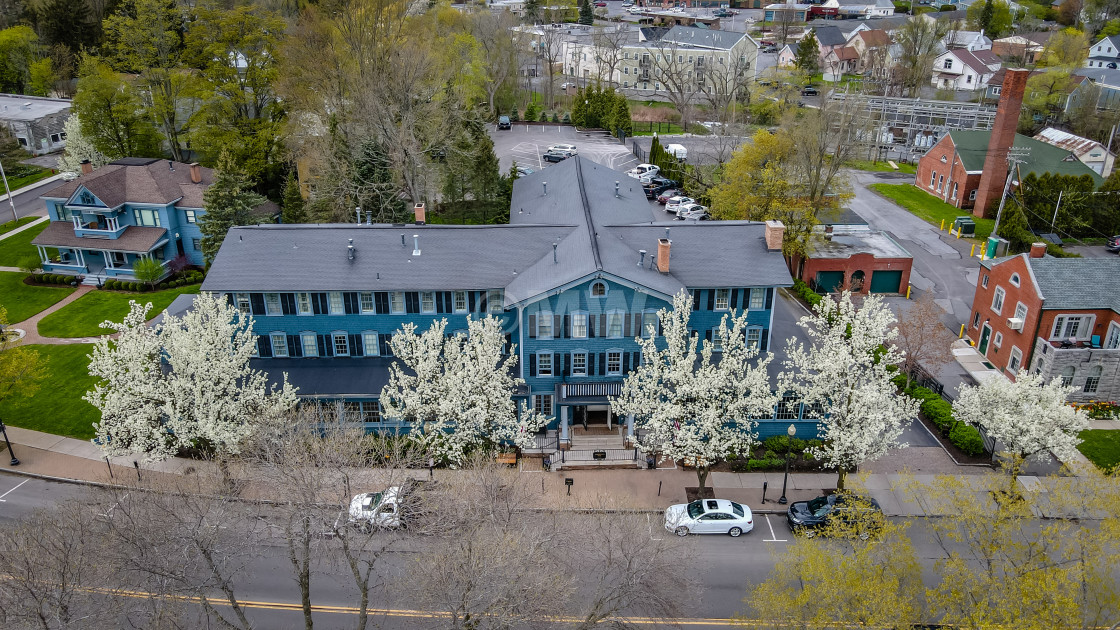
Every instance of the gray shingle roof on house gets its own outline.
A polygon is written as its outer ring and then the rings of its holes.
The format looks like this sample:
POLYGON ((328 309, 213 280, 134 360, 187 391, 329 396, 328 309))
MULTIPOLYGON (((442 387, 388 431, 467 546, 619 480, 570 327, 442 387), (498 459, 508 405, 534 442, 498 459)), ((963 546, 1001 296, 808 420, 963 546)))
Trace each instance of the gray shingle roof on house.
POLYGON ((846 39, 840 28, 835 26, 821 26, 814 27, 813 31, 818 43, 821 47, 832 46, 842 46, 846 43, 846 39))
POLYGON ((674 27, 661 37, 661 41, 711 49, 728 50, 732 48, 744 38, 747 37, 746 33, 731 31, 724 31, 698 28, 690 26, 683 26, 679 25, 674 27))
POLYGON ((167 229, 163 228, 134 226, 127 226, 117 239, 99 239, 78 237, 75 233, 74 225, 68 221, 56 221, 48 224, 32 241, 32 245, 136 253, 146 253, 152 250, 158 243, 166 238, 167 229))
POLYGON ((598 274, 637 284, 668 297, 686 287, 790 286, 793 282, 780 252, 766 250, 763 224, 754 222, 656 222, 638 181, 620 172, 577 156, 515 181, 511 204, 511 224, 483 226, 411 225, 264 225, 231 228, 202 287, 207 291, 394 290, 504 289, 506 306, 531 299, 565 285, 598 274), (659 273, 650 264, 667 227, 670 231, 671 257, 669 273, 659 273), (420 255, 413 256, 414 235, 419 235, 420 255), (353 261, 347 257, 350 238, 356 251, 353 261), (642 249, 647 251, 645 267, 638 266, 642 249))
POLYGON ((299 397, 350 398, 376 398, 389 380, 389 365, 394 361, 394 357, 364 357, 360 358, 340 357, 328 358, 250 359, 250 367, 266 373, 270 385, 281 386, 286 373, 289 383, 298 388, 299 397))
POLYGON ((1044 300, 1043 309, 1110 309, 1120 313, 1120 258, 1061 258, 1043 257, 1028 260, 1044 300))
POLYGON ((196 184, 190 181, 190 165, 151 158, 124 158, 98 168, 92 173, 61 184, 44 193, 43 197, 69 199, 80 187, 85 187, 107 206, 113 208, 127 202, 163 205, 175 202, 176 207, 203 208, 202 195, 213 180, 212 169, 200 168, 201 182, 196 184))

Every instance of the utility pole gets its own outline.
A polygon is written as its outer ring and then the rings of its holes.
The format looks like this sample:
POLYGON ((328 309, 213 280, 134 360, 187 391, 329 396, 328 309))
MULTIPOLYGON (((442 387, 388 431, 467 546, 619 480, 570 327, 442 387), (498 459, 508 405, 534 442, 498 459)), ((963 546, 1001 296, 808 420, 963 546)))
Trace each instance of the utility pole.
POLYGON ((1056 219, 1064 191, 1062 189, 1059 193, 1059 197, 1057 202, 1055 208, 1052 220, 1051 228, 1051 232, 1053 234, 1056 222, 1056 219))
MULTIPOLYGON (((991 234, 989 238, 989 244, 993 258, 995 253, 994 239, 998 238, 998 230, 1001 217, 1003 211, 1012 177, 1016 170, 1017 166, 1024 161, 1025 156, 1029 154, 1029 149, 1025 148, 1021 148, 1011 147, 1007 154, 1008 168, 1008 174, 1006 179, 997 213, 991 234)), ((984 252, 986 257, 988 252, 984 252)))

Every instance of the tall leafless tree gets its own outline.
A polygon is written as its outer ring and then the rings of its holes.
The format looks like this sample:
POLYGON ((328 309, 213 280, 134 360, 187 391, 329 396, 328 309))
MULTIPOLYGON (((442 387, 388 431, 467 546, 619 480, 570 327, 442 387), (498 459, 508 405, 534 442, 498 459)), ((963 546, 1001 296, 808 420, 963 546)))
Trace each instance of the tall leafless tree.
POLYGON ((596 65, 596 73, 600 83, 610 86, 617 83, 615 74, 622 60, 623 48, 628 43, 631 33, 628 24, 620 23, 601 28, 594 33, 592 39, 596 65))

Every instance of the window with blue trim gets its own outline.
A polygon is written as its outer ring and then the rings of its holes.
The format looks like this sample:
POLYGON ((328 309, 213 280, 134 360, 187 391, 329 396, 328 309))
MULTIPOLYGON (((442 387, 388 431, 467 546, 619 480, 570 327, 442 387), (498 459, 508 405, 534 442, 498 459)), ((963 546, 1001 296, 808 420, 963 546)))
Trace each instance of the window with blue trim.
POLYGON ((274 332, 270 334, 271 345, 273 356, 277 358, 285 358, 289 356, 289 352, 286 335, 282 332, 274 332))
POLYGON ((550 353, 542 353, 537 355, 537 372, 538 376, 552 376, 553 372, 553 355, 550 353))
POLYGON ((572 354, 572 363, 571 372, 573 376, 587 376, 587 352, 576 352, 572 354))

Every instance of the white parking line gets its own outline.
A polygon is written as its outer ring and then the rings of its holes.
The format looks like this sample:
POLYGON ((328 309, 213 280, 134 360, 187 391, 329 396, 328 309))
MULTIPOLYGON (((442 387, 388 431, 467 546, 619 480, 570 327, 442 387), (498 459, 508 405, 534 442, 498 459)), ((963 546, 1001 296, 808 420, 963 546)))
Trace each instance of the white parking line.
POLYGON ((787 539, 776 539, 776 534, 768 515, 764 515, 765 518, 771 533, 771 539, 764 539, 764 542, 787 542, 787 539))
POLYGON ((2 495, 0 495, 0 502, 6 502, 3 497, 5 497, 29 481, 31 479, 26 479, 2 495))
MULTIPOLYGON (((103 518, 108 518, 111 514, 114 509, 120 504, 120 500, 116 502, 114 502, 107 511, 98 515, 103 518)), ((128 498, 130 493, 126 492, 126 494, 122 496, 122 501, 128 498)))
POLYGON ((658 538, 653 535, 653 528, 652 521, 649 514, 647 514, 647 524, 649 529, 650 535, 650 540, 657 541, 663 540, 663 538, 658 538))

